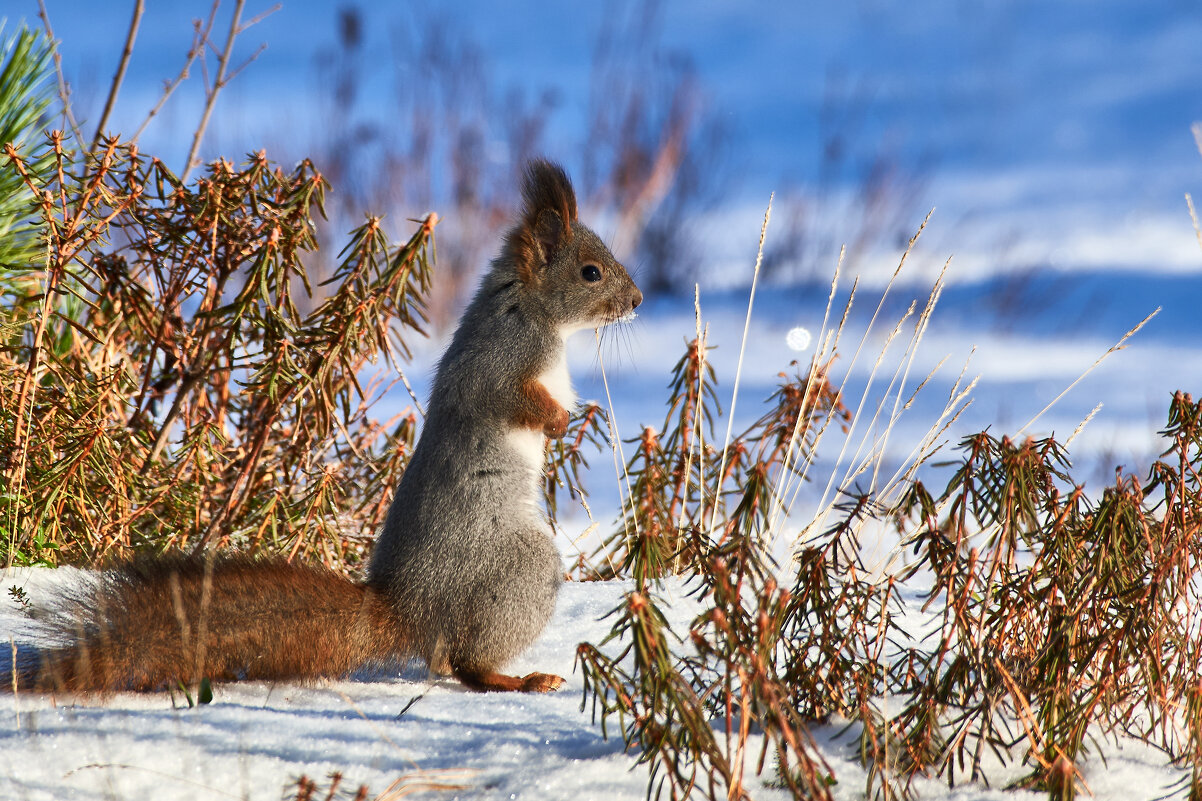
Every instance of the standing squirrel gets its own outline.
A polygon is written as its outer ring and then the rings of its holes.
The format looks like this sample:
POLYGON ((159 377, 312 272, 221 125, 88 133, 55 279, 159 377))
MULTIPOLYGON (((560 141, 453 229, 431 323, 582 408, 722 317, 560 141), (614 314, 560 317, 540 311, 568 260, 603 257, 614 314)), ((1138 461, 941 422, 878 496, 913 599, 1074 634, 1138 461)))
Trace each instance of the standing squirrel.
MULTIPOLYGON (((540 160, 528 164, 522 191, 524 209, 466 311, 437 370, 424 427, 379 534, 365 582, 357 582, 324 568, 242 556, 168 557, 134 562, 103 574, 94 585, 62 599, 62 609, 47 623, 59 643, 13 665, 18 686, 37 691, 149 691, 213 680, 291 680, 344 675, 360 667, 417 656, 436 673, 453 675, 472 690, 551 691, 562 685, 562 677, 541 673, 510 677, 497 671, 532 643, 551 617, 562 576, 561 561, 540 503, 547 439, 564 436, 574 400, 565 359, 565 339, 570 333, 632 317, 643 296, 597 235, 577 220, 577 200, 567 175, 559 166, 540 160)), ((0 688, 12 687, 12 675, 0 678, 0 688)))

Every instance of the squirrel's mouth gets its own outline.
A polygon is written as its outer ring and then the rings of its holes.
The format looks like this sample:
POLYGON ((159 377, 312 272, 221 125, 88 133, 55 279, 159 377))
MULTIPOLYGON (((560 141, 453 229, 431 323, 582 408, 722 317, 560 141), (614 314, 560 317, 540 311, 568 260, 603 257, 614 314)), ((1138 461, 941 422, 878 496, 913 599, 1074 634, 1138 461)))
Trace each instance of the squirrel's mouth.
POLYGON ((594 325, 601 327, 621 323, 629 323, 637 317, 636 310, 636 304, 611 302, 598 310, 594 325))
POLYGON ((611 304, 599 318, 599 325, 606 326, 614 324, 627 323, 633 321, 637 316, 634 306, 626 304, 611 304))

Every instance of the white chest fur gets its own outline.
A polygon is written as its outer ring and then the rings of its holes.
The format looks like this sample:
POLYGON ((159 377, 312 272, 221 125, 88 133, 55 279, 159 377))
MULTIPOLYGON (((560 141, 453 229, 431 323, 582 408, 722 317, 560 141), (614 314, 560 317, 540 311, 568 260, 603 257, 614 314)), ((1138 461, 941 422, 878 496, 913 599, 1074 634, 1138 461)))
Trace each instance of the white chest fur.
MULTIPOLYGON (((520 458, 536 476, 541 476, 546 458, 546 439, 541 431, 530 429, 514 429, 509 432, 508 441, 520 458)), ((538 379, 555 401, 570 412, 576 401, 576 395, 571 385, 565 353, 561 350, 554 362, 538 379)))
POLYGON ((518 457, 536 477, 540 475, 546 458, 546 439, 541 431, 524 428, 514 428, 509 431, 506 437, 510 447, 515 451, 518 457))
POLYGON ((566 354, 562 349, 553 364, 538 378, 541 384, 546 388, 553 399, 570 412, 578 399, 572 387, 566 359, 566 354))

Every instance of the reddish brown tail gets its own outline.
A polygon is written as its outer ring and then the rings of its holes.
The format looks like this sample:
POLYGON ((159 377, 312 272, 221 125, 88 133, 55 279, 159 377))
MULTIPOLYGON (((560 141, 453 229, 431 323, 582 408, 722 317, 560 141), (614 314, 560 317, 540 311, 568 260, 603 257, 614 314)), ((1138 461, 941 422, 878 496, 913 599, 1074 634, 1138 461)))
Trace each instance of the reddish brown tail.
MULTIPOLYGON (((408 649, 385 600, 373 590, 323 568, 241 557, 194 559, 177 557, 132 564, 110 571, 95 589, 67 599, 66 613, 54 626, 59 639, 67 644, 44 650, 35 665, 18 671, 18 686, 35 691, 153 691, 183 684, 192 688, 201 680, 292 680, 344 675, 364 665, 393 660, 408 649)), ((0 678, 0 689, 11 689, 11 677, 0 678)))

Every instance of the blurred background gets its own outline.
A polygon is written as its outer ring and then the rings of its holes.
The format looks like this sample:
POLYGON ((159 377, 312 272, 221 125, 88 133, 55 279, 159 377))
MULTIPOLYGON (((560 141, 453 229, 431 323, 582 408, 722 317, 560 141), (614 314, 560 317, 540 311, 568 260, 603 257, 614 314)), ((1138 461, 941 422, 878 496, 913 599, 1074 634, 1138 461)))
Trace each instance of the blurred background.
MULTIPOLYGON (((107 128, 133 136, 188 61, 199 31, 211 43, 139 137, 140 149, 182 169, 235 12, 240 16, 229 69, 198 156, 238 160, 255 149, 284 164, 309 156, 331 182, 322 250, 330 260, 365 213, 384 214, 396 238, 428 210, 440 214, 433 356, 509 221, 522 162, 533 154, 562 161, 576 181, 584 216, 653 297, 636 329, 621 336, 617 350, 629 383, 629 426, 660 421, 668 371, 691 334, 694 284, 713 327, 720 378, 730 387, 764 208, 776 192, 761 278, 772 289, 757 301, 745 388, 748 417, 792 358, 809 359, 785 341, 794 326, 818 330, 840 246, 847 246, 839 298, 856 275, 862 292, 883 290, 907 242, 932 207, 936 211, 885 309, 896 314, 925 293, 950 256, 947 286, 913 372, 917 380, 947 355, 950 375, 931 383, 934 395, 951 385, 966 358, 982 382, 960 428, 1012 431, 1031 418, 1149 312, 1163 308, 1123 353, 1113 354, 1030 432, 1067 434, 1099 403, 1105 404, 1073 450, 1109 472, 1116 461, 1137 468, 1163 449, 1155 438, 1173 389, 1202 392, 1202 240, 1191 222, 1184 195, 1202 189, 1202 161, 1191 125, 1202 118, 1202 5, 1192 0, 1037 0, 802 3, 617 1, 588 4, 363 2, 147 0, 129 68, 107 128)), ((89 134, 101 114, 135 3, 45 0, 77 118, 89 134)), ((8 0, 4 14, 41 27, 36 1, 8 0)), ((599 396, 593 353, 575 371, 583 396, 599 396)), ((848 366, 853 391, 867 383, 867 366, 848 366)), ((876 300, 852 307, 868 316, 876 300)))

